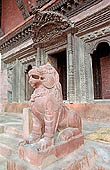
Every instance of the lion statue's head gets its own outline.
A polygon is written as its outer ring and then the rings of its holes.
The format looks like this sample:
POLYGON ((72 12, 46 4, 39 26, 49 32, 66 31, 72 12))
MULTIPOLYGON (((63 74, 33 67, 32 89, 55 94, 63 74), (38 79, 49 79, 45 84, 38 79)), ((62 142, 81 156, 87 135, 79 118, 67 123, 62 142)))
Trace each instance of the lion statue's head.
POLYGON ((35 66, 30 70, 28 74, 29 74, 29 81, 30 85, 34 88, 37 88, 41 86, 42 85, 47 88, 49 89, 53 88, 56 83, 58 84, 59 82, 59 76, 57 72, 54 67, 53 67, 49 64, 48 64, 38 67, 35 66))
POLYGON ((37 97, 39 101, 39 95, 40 97, 43 96, 41 97, 47 96, 48 99, 49 95, 53 96, 57 102, 62 103, 63 101, 62 90, 61 85, 59 81, 59 76, 57 72, 54 67, 53 67, 49 64, 44 65, 39 67, 34 66, 29 72, 28 75, 29 73, 29 82, 32 87, 36 89, 35 90, 31 96, 31 98, 29 102, 30 103, 29 105, 31 106, 31 101, 33 106, 33 102, 37 101, 37 97))

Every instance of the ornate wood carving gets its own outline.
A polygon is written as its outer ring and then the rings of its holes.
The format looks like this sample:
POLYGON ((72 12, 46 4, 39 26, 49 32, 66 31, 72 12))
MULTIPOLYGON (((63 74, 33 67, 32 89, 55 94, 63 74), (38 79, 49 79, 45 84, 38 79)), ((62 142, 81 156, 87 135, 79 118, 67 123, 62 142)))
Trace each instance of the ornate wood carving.
POLYGON ((13 34, 9 34, 9 36, 5 38, 1 39, 0 44, 0 49, 2 53, 2 54, 12 49, 25 41, 31 37, 31 29, 32 21, 28 23, 27 23, 23 26, 18 29, 14 32, 11 33, 13 34))
POLYGON ((79 50, 80 48, 79 53, 79 66, 80 80, 80 86, 81 92, 80 90, 81 96, 81 102, 83 103, 87 102, 87 97, 88 99, 87 94, 87 89, 86 74, 86 64, 85 66, 86 62, 85 64, 86 60, 84 53, 84 45, 83 40, 82 42, 79 38, 79 43, 80 47, 79 50))
POLYGON ((92 61, 88 48, 89 50, 88 44, 83 42, 84 48, 84 58, 85 72, 85 83, 86 87, 85 85, 86 89, 85 87, 86 91, 86 102, 91 102, 89 103, 93 102, 93 84, 92 69, 92 61))
POLYGON ((28 11, 25 5, 24 0, 16 0, 17 5, 20 10, 22 13, 24 19, 28 18, 30 16, 28 11))
POLYGON ((8 69, 8 81, 12 86, 13 82, 13 68, 9 68, 11 69, 8 69))
POLYGON ((46 3, 50 2, 52 0, 36 0, 36 3, 38 7, 39 8, 43 7, 46 3))
POLYGON ((74 41, 73 36, 70 34, 72 33, 68 34, 68 40, 67 55, 67 67, 68 65, 67 72, 67 81, 68 79, 67 84, 67 98, 71 104, 72 103, 75 102, 75 85, 74 81, 75 77, 75 65, 74 61, 75 53, 75 45, 74 47, 75 43, 72 41, 74 41))
POLYGON ((32 38, 36 47, 40 46, 41 47, 46 47, 62 40, 62 39, 66 39, 67 33, 68 31, 72 31, 74 34, 76 30, 75 31, 74 25, 70 20, 62 15, 55 12, 45 11, 40 11, 36 9, 34 9, 33 14, 34 12, 34 16, 32 28, 32 38))
POLYGON ((53 49, 54 49, 67 45, 67 40, 63 40, 65 41, 61 41, 51 46, 45 48, 45 51, 49 51, 53 49))
POLYGON ((59 13, 65 14, 65 15, 70 17, 77 14, 86 9, 87 9, 92 6, 100 2, 101 1, 103 0, 96 0, 98 1, 94 0, 61 0, 59 1, 52 6, 48 8, 48 10, 60 12, 59 13))
POLYGON ((98 33, 98 35, 96 32, 95 35, 92 33, 95 30, 99 28, 100 29, 110 25, 110 5, 105 8, 85 18, 75 23, 75 27, 79 28, 78 29, 78 32, 75 34, 79 37, 85 36, 84 35, 89 33, 90 34, 89 39, 95 38, 95 36, 97 34, 97 37, 102 36, 103 32, 104 33, 108 34, 106 33, 110 31, 109 30, 105 30, 105 32, 103 29, 102 33, 98 33), (91 35, 90 33, 91 32, 91 35))
POLYGON ((0 29, 0 36, 1 38, 4 34, 1 28, 0 29))
POLYGON ((89 33, 81 37, 81 39, 87 43, 88 43, 94 40, 97 41, 95 40, 99 41, 99 39, 103 39, 102 38, 106 40, 104 41, 108 41, 106 39, 106 37, 110 36, 110 26, 106 27, 105 27, 96 31, 92 32, 89 33))
POLYGON ((95 41, 88 41, 84 40, 88 46, 88 54, 92 54, 95 49, 96 51, 96 47, 97 47, 99 43, 103 42, 107 42, 110 46, 110 35, 106 36, 103 36, 99 38, 94 40, 95 41))
POLYGON ((27 64, 34 62, 35 62, 36 56, 34 54, 33 56, 25 57, 24 58, 20 60, 22 64, 26 64, 29 63, 27 64))
MULTIPOLYGON (((96 13, 76 23, 75 22, 75 26, 79 29, 77 33, 76 34, 77 36, 82 38, 85 42, 87 42, 98 39, 105 36, 109 36, 108 35, 110 31, 108 28, 103 25, 103 28, 101 32, 99 32, 91 30, 92 28, 96 29, 96 25, 100 28, 103 23, 106 25, 106 23, 109 24, 110 22, 110 6, 107 6, 109 7, 102 9, 104 10, 99 11, 96 13), (90 34, 86 33, 89 32, 89 33, 90 34), (92 33, 90 33, 90 32, 94 32, 92 33)), ((0 49, 2 53, 4 53, 12 49, 28 39, 31 38, 31 30, 32 20, 30 20, 30 21, 18 29, 14 32, 10 34, 5 38, 1 39, 0 44, 0 49)), ((61 39, 60 41, 59 39, 59 43, 63 41, 65 41, 61 39)), ((51 48, 53 45, 54 44, 51 44, 51 48)))

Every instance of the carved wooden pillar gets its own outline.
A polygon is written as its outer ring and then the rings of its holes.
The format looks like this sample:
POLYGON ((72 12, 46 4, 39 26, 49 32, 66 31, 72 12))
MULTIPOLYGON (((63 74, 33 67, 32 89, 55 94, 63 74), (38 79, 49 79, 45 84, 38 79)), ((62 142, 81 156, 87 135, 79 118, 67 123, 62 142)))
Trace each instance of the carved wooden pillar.
POLYGON ((19 83, 19 102, 24 102, 25 100, 25 75, 24 66, 20 61, 19 66, 19 78, 20 76, 19 83))
POLYGON ((85 70, 86 85, 86 100, 88 103, 92 103, 94 99, 94 91, 93 88, 94 90, 93 83, 93 79, 92 64, 92 60, 91 56, 89 52, 89 48, 88 44, 84 43, 84 56, 85 70))
POLYGON ((42 48, 38 47, 37 48, 36 61, 36 66, 40 66, 41 64, 41 49, 42 48))
POLYGON ((89 103, 93 101, 93 85, 92 80, 93 82, 92 73, 92 64, 91 57, 88 52, 88 45, 79 38, 77 37, 75 37, 75 57, 76 65, 75 63, 76 68, 75 72, 76 72, 75 82, 76 88, 75 93, 76 91, 76 102, 79 103, 89 103))
POLYGON ((67 36, 68 45, 67 48, 67 100, 71 103, 73 103, 75 100, 75 91, 74 80, 75 76, 74 67, 75 66, 74 63, 74 53, 75 53, 73 44, 74 38, 72 34, 70 32, 67 36))
POLYGON ((0 72, 1 70, 1 59, 2 57, 0 52, 0 54, 0 72))
POLYGON ((92 64, 91 57, 88 53, 88 47, 80 38, 73 36, 70 32, 68 35, 68 39, 67 56, 67 100, 71 103, 89 103, 93 101, 93 85, 92 80, 93 82, 92 73, 92 64))
POLYGON ((17 59, 16 62, 13 68, 13 78, 12 91, 12 101, 14 102, 18 102, 18 89, 19 75, 19 62, 17 59))
POLYGON ((86 102, 86 92, 87 86, 86 82, 85 67, 85 62, 84 49, 84 45, 83 41, 79 38, 77 38, 77 43, 79 50, 77 50, 78 54, 79 62, 79 75, 80 89, 80 93, 81 101, 79 102, 84 103, 86 102))
POLYGON ((11 71, 11 75, 12 73, 11 77, 10 74, 8 80, 12 85, 12 101, 15 102, 23 102, 25 98, 25 84, 24 75, 24 71, 22 63, 18 60, 17 59, 11 71))
POLYGON ((42 47, 41 52, 41 65, 45 64, 45 61, 46 55, 45 51, 42 47))

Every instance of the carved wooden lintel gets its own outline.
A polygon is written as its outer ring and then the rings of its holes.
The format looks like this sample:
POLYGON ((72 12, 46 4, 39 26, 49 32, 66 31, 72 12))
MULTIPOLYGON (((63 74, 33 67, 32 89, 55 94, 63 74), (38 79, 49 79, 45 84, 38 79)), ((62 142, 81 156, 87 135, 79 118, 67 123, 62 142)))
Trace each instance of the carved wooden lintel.
POLYGON ((1 38, 0 45, 0 49, 3 55, 3 53, 5 53, 10 50, 14 48, 15 47, 16 47, 21 44, 25 41, 31 38, 31 27, 32 21, 29 21, 31 22, 25 24, 25 25, 21 27, 17 30, 13 32, 6 37, 5 36, 2 40, 1 38))

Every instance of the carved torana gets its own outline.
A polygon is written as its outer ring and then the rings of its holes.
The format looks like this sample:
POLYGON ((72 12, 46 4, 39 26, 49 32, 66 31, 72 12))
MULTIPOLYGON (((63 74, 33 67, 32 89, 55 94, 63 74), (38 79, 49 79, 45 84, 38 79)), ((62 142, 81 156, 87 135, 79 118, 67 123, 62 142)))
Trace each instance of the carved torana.
POLYGON ((50 45, 54 44, 62 39, 66 39, 67 33, 67 32, 71 30, 74 33, 76 31, 74 27, 74 24, 67 18, 60 14, 53 12, 48 11, 44 11, 34 10, 34 16, 32 30, 32 38, 36 47, 41 46, 45 47, 50 45))

